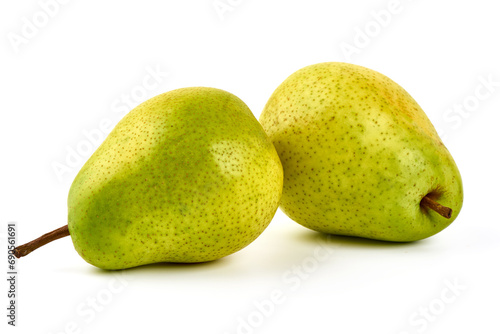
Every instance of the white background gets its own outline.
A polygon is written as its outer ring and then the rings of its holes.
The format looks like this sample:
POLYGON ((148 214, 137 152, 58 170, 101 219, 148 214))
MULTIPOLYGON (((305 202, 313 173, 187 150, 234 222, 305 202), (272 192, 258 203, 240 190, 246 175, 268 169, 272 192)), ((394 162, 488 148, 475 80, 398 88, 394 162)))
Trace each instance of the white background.
POLYGON ((20 244, 66 224, 66 197, 73 178, 98 143, 92 148, 58 178, 53 165, 65 164, 72 150, 89 150, 84 131, 97 135, 100 124, 109 120, 114 125, 131 107, 124 108, 126 94, 132 107, 164 91, 190 86, 209 86, 224 89, 240 97, 258 117, 271 93, 287 76, 306 65, 327 61, 347 61, 375 69, 401 84, 420 104, 439 131, 461 170, 465 191, 464 211, 448 229, 426 240, 406 245, 339 237, 327 238, 297 225, 279 211, 266 231, 246 249, 221 260, 201 265, 152 265, 116 273, 99 270, 84 262, 74 250, 70 238, 51 243, 19 261, 18 328, 6 326, 7 284, 2 283, 2 325, 10 333, 102 333, 141 332, 164 333, 489 333, 499 332, 500 294, 499 256, 500 252, 498 150, 500 135, 500 55, 498 7, 492 0, 459 1, 401 0, 395 10, 390 0, 338 1, 301 1, 221 0, 231 9, 219 15, 212 0, 182 1, 69 1, 50 7, 51 17, 44 13, 39 1, 2 2, 0 9, 1 35, 0 129, 2 154, 0 199, 2 250, 5 254, 6 223, 17 221, 20 244), (270 306, 270 297, 281 292, 280 302, 270 306), (157 76, 157 82, 148 77, 150 71, 169 72, 157 76), (356 53, 342 52, 349 45, 356 48, 356 53), (483 84, 487 79, 497 83, 490 87, 483 84), (369 37, 363 38, 360 32, 368 30, 369 37))

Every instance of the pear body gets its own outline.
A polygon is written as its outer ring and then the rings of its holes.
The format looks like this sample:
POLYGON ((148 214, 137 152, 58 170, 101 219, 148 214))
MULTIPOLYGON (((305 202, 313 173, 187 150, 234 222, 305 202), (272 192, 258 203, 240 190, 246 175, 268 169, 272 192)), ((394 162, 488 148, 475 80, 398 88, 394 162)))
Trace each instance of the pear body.
POLYGON ((228 92, 212 88, 196 87, 176 90, 159 95, 141 104, 123 118, 78 173, 70 189, 68 200, 68 226, 75 249, 88 263, 104 269, 120 269, 158 262, 176 262, 189 263, 215 260, 240 250, 256 239, 268 225, 278 207, 282 189, 282 167, 275 150, 261 126, 243 101, 228 92))
POLYGON ((260 121, 276 148, 284 169, 284 187, 280 207, 290 218, 308 228, 326 233, 392 241, 413 241, 428 237, 447 227, 459 214, 463 200, 462 180, 454 160, 444 145, 424 112, 412 97, 399 85, 387 77, 375 71, 351 64, 331 62, 308 66, 292 74, 276 89, 267 103, 260 117, 260 121), (420 204, 425 195, 454 211, 450 220, 420 204))

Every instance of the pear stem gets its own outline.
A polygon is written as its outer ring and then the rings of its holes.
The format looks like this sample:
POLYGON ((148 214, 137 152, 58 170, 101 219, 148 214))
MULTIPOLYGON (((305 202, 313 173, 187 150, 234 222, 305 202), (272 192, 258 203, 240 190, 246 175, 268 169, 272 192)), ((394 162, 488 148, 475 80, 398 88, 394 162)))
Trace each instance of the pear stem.
POLYGON ((442 205, 436 202, 427 196, 425 196, 421 201, 421 205, 422 205, 436 212, 445 218, 449 219, 452 215, 452 209, 442 205))
POLYGON ((38 238, 32 241, 20 246, 16 247, 13 251, 14 256, 18 258, 24 257, 33 251, 42 246, 53 241, 70 235, 68 225, 66 225, 53 231, 45 234, 38 238))

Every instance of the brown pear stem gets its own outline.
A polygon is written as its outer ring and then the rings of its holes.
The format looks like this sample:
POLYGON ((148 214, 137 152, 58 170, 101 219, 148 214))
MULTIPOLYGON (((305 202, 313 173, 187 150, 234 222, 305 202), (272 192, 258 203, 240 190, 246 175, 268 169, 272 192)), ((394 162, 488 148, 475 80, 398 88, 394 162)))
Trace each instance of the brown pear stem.
POLYGON ((53 241, 70 235, 68 225, 66 225, 53 231, 45 234, 38 238, 32 241, 20 246, 16 247, 13 251, 14 256, 18 258, 24 257, 33 251, 42 246, 53 241))
POLYGON ((436 202, 427 196, 425 196, 421 201, 421 205, 422 205, 433 210, 445 218, 449 219, 452 215, 452 209, 442 205, 436 202))

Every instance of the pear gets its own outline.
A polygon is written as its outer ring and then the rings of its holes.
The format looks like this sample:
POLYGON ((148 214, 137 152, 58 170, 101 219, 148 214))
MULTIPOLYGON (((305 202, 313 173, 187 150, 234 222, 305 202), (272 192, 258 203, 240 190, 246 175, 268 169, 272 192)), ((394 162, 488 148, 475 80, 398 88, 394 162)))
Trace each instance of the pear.
POLYGON ((120 269, 158 262, 177 262, 188 263, 209 261, 221 258, 242 249, 258 237, 269 224, 278 207, 282 189, 283 173, 280 161, 274 147, 258 122, 244 102, 228 92, 214 88, 196 87, 176 90, 159 95, 143 103, 127 114, 116 126, 106 139, 80 170, 70 188, 68 199, 68 225, 16 249, 15 256, 23 256, 43 244, 70 234, 75 248, 81 257, 89 263, 102 269, 120 269))
POLYGON ((308 228, 325 233, 399 242, 415 241, 437 234, 455 220, 462 206, 463 196, 461 176, 452 157, 424 112, 414 99, 399 85, 387 77, 370 69, 346 63, 329 62, 312 65, 299 70, 286 79, 273 93, 260 116, 260 121, 276 148, 284 169, 284 186, 280 207, 291 219, 308 228))

